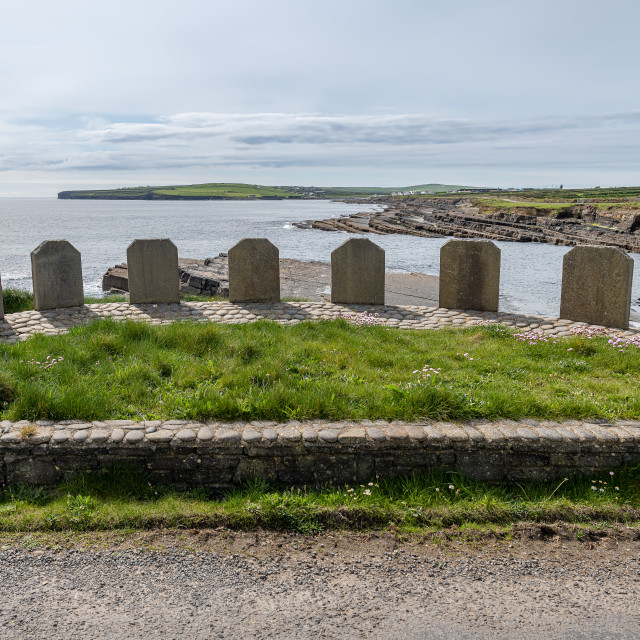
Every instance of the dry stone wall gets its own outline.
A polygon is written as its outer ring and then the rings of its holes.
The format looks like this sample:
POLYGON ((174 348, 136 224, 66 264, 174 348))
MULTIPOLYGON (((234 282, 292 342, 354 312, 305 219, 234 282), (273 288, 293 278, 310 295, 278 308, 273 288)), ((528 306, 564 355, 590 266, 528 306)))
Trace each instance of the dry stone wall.
POLYGON ((409 475, 434 470, 455 471, 486 482, 542 480, 569 475, 606 472, 640 460, 640 422, 571 421, 562 423, 525 421, 475 422, 460 424, 437 422, 408 423, 383 421, 339 422, 318 421, 304 422, 197 423, 181 420, 136 422, 121 420, 88 423, 77 421, 0 423, 0 483, 48 485, 80 472, 105 472, 113 468, 132 469, 148 475, 152 482, 188 486, 203 486, 223 490, 257 477, 279 486, 317 486, 364 482, 377 477, 409 475))

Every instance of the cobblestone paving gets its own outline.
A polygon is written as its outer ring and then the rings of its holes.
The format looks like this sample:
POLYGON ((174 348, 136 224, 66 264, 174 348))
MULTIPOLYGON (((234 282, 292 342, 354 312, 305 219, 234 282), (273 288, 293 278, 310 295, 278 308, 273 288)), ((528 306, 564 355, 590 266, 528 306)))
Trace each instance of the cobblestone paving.
MULTIPOLYGON (((73 327, 83 325, 100 318, 141 321, 153 324, 165 324, 180 320, 240 324, 262 319, 269 319, 281 324, 291 325, 308 320, 332 319, 344 317, 361 324, 377 324, 405 329, 435 329, 443 327, 467 327, 482 324, 501 324, 527 331, 535 331, 558 336, 568 336, 578 328, 588 326, 583 323, 558 318, 510 313, 466 311, 422 306, 342 305, 320 302, 309 302, 262 304, 238 304, 222 301, 190 302, 178 304, 152 304, 106 303, 44 311, 27 311, 8 315, 0 323, 0 342, 17 342, 38 333, 53 335, 64 333, 73 327)), ((611 335, 638 335, 640 329, 623 330, 609 329, 611 335)))

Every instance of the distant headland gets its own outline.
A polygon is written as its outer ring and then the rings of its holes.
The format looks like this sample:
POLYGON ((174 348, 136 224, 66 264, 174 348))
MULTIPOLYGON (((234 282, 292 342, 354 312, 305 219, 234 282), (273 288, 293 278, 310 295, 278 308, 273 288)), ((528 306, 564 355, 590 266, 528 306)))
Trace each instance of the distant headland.
POLYGON ((458 185, 428 184, 397 188, 369 187, 324 187, 302 186, 268 186, 240 183, 206 183, 202 184, 166 186, 142 186, 103 190, 85 190, 63 191, 58 194, 58 199, 96 199, 119 200, 246 200, 253 199, 270 200, 335 198, 360 198, 380 196, 391 196, 430 195, 442 193, 454 193, 467 189, 471 190, 475 188, 458 185))

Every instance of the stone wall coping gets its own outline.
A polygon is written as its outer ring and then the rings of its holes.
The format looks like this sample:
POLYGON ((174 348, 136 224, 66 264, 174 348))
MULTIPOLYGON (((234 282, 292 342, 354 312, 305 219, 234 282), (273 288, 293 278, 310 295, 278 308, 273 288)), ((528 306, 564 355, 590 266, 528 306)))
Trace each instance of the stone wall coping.
POLYGON ((573 475, 610 473, 612 469, 640 462, 640 421, 567 421, 560 423, 529 420, 473 421, 459 424, 431 421, 418 422, 353 420, 334 422, 319 420, 315 421, 198 422, 186 420, 150 421, 109 420, 92 422, 70 421, 0 422, 0 484, 50 485, 79 472, 103 473, 112 469, 132 468, 147 474, 150 482, 184 486, 207 486, 221 492, 256 477, 283 486, 318 486, 367 482, 376 477, 422 473, 435 470, 458 473, 487 482, 514 482, 552 479, 573 475))
POLYGON ((529 420, 473 421, 461 424, 431 421, 410 422, 394 421, 294 421, 282 423, 267 421, 237 422, 200 422, 185 420, 151 421, 110 420, 87 422, 69 420, 57 422, 43 420, 31 422, 26 420, 14 422, 0 421, 0 452, 19 446, 39 445, 84 447, 103 443, 140 447, 166 445, 209 447, 302 447, 329 446, 339 448, 356 445, 368 448, 441 448, 454 447, 493 448, 550 447, 571 450, 597 447, 614 443, 640 445, 640 421, 622 420, 611 422, 596 420, 573 420, 560 423, 529 420))

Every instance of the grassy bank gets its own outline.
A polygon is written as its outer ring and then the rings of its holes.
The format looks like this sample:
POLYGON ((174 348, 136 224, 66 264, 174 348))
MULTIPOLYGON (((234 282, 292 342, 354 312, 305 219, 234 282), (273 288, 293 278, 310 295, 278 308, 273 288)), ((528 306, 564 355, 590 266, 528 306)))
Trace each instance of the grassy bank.
MULTIPOLYGON (((2 293, 5 315, 34 309, 34 298, 32 292, 16 289, 5 289, 2 293)), ((89 297, 85 297, 84 302, 86 304, 109 302, 124 302, 129 299, 123 295, 110 295, 105 298, 89 297)))
MULTIPOLYGON (((572 207, 576 204, 572 201, 566 199, 560 202, 531 201, 521 200, 519 195, 517 199, 504 199, 503 197, 481 198, 474 198, 474 203, 484 210, 499 210, 512 211, 516 209, 529 208, 535 209, 540 214, 552 213, 557 214, 563 213, 568 214, 572 214, 572 207)), ((606 210, 610 208, 627 209, 640 209, 640 201, 632 201, 620 203, 605 201, 596 201, 591 203, 601 210, 606 210)))
POLYGON ((199 420, 347 418, 421 419, 524 418, 560 419, 594 417, 640 419, 640 348, 623 342, 613 345, 604 337, 541 338, 535 336, 523 337, 501 327, 483 326, 464 330, 410 331, 374 326, 351 326, 345 320, 312 322, 286 327, 265 321, 242 325, 179 323, 167 326, 151 326, 135 322, 121 323, 106 320, 78 328, 63 336, 37 336, 16 345, 0 345, 0 416, 4 419, 151 419, 184 418, 199 420))
POLYGON ((552 523, 560 520, 566 523, 623 523, 630 526, 640 524, 640 469, 634 468, 600 476, 506 486, 490 486, 453 474, 433 474, 409 478, 375 479, 364 485, 319 489, 275 490, 258 481, 220 497, 208 495, 204 489, 180 492, 168 487, 150 485, 144 477, 118 471, 104 476, 80 475, 52 489, 33 488, 25 486, 10 487, 0 492, 0 532, 174 528, 213 528, 221 526, 239 530, 265 529, 311 533, 327 530, 360 530, 390 528, 407 532, 450 527, 510 526, 521 522, 552 523))

